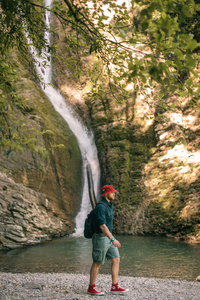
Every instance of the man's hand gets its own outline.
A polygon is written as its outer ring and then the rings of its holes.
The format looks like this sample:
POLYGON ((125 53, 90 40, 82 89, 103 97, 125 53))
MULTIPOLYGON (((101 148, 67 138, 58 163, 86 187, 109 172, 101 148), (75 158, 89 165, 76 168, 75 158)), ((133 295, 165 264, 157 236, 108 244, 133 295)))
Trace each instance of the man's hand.
POLYGON ((119 241, 115 239, 113 242, 112 242, 115 247, 120 248, 121 246, 120 242, 119 241))
MULTIPOLYGON (((107 224, 102 224, 104 225, 100 225, 100 227, 103 233, 111 240, 113 237, 112 233, 111 233, 106 225, 107 224)), ((120 248, 121 246, 121 245, 119 241, 115 239, 113 242, 112 242, 115 247, 120 248)))

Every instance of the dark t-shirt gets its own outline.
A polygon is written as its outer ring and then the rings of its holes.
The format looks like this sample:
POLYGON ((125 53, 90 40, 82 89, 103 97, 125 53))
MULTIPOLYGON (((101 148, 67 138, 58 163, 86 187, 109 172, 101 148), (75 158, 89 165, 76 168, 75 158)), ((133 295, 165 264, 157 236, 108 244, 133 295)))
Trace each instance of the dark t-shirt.
POLYGON ((106 214, 106 209, 104 205, 102 204, 97 205, 94 212, 94 224, 95 232, 98 233, 102 233, 101 228, 100 230, 100 225, 106 224, 106 225, 110 231, 111 232, 112 232, 113 226, 113 206, 112 202, 109 202, 104 198, 100 201, 103 202, 107 205, 107 212, 106 214))

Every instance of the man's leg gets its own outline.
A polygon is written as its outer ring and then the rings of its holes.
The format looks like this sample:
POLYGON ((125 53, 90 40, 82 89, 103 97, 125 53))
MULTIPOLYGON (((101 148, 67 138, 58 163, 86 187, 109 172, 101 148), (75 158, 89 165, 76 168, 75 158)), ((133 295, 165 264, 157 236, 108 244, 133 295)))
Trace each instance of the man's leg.
POLYGON ((103 237, 95 233, 94 234, 92 238, 93 249, 92 252, 93 263, 90 272, 90 282, 88 290, 88 293, 94 295, 103 295, 105 294, 97 289, 96 290, 95 284, 96 280, 101 264, 103 264, 105 259, 105 257, 107 250, 105 246, 105 239, 104 235, 103 237))
POLYGON ((97 276, 100 268, 101 264, 100 264, 93 262, 90 272, 90 286, 94 285, 96 281, 97 276))
POLYGON ((100 295, 100 296, 105 294, 101 291, 97 289, 96 290, 95 284, 96 278, 98 274, 100 266, 102 265, 94 262, 93 262, 90 272, 90 284, 88 288, 87 292, 92 295, 98 295, 96 296, 100 295))
POLYGON ((112 259, 111 267, 112 283, 114 285, 118 283, 118 279, 119 269, 120 258, 118 257, 116 258, 112 258, 111 261, 112 259))
POLYGON ((123 294, 127 292, 128 290, 129 289, 122 288, 119 286, 118 281, 119 267, 120 259, 119 257, 117 258, 112 258, 111 271, 112 279, 112 283, 111 292, 114 294, 123 294))

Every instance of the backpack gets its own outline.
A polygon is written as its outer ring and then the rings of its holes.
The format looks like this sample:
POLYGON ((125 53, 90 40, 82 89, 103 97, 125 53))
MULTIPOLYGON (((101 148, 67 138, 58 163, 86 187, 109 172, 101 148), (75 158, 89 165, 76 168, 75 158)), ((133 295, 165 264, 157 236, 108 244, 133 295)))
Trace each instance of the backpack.
MULTIPOLYGON (((84 237, 89 239, 92 238, 92 237, 95 232, 95 230, 93 226, 94 212, 94 211, 96 207, 95 208, 91 210, 89 214, 88 214, 84 224, 84 237)), ((100 201, 96 206, 100 204, 103 204, 105 208, 106 212, 106 216, 107 214, 107 205, 104 203, 100 201)))

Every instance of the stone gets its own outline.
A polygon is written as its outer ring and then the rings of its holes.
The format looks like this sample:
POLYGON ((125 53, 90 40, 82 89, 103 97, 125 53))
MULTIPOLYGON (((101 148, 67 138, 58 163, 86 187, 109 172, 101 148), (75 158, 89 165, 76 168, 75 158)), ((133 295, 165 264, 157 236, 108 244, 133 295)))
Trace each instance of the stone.
POLYGON ((5 174, 0 173, 0 189, 6 182, 6 185, 12 187, 4 193, 0 191, 0 200, 2 196, 1 207, 4 208, 0 210, 0 249, 5 249, 9 248, 12 249, 26 245, 31 245, 52 239, 52 237, 59 237, 68 234, 72 229, 72 224, 75 225, 68 219, 60 218, 59 213, 55 214, 53 208, 48 205, 49 201, 46 196, 15 182, 7 177, 5 174))
POLYGON ((42 290, 43 289, 43 285, 39 284, 41 283, 33 282, 26 282, 28 283, 24 283, 22 286, 27 289, 37 289, 42 290))
POLYGON ((28 240, 24 237, 21 237, 17 236, 14 234, 8 233, 8 231, 5 235, 6 238, 14 241, 15 242, 19 243, 23 243, 27 241, 28 240))
POLYGON ((45 206, 43 207, 48 208, 49 204, 49 202, 47 198, 42 197, 39 201, 40 205, 45 206))
POLYGON ((18 212, 14 211, 12 211, 13 218, 14 217, 18 219, 23 219, 23 215, 18 212))
POLYGON ((200 274, 196 279, 196 281, 200 282, 200 274))

